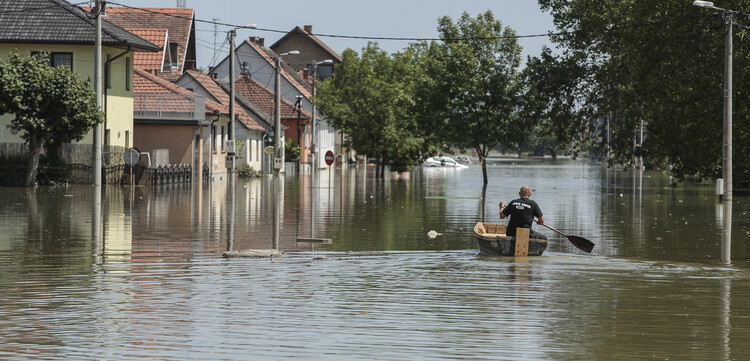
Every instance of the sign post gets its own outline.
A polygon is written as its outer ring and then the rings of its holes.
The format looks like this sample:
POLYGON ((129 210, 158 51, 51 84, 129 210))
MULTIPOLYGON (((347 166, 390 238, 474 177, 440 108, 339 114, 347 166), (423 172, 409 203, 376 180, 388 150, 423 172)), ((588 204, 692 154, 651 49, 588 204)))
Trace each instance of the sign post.
MULTIPOLYGON (((330 150, 328 150, 325 154, 324 158, 326 163, 329 167, 334 164, 335 160, 335 154, 330 150)), ((333 169, 329 170, 329 187, 331 187, 331 186, 332 180, 331 182, 332 177, 333 169)))
POLYGON ((335 157, 334 153, 330 150, 328 150, 325 155, 325 161, 328 166, 330 166, 334 163, 335 159, 335 157))

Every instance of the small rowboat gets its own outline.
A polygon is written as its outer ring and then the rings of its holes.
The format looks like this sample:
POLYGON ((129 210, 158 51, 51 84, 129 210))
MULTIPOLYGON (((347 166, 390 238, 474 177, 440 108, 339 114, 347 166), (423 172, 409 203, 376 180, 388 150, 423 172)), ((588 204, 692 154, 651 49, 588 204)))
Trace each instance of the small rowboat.
MULTIPOLYGON (((495 256, 514 256, 516 247, 515 237, 507 236, 505 234, 507 226, 503 224, 496 224, 479 222, 475 225, 474 230, 477 240, 479 246, 479 250, 482 255, 495 256)), ((528 256, 541 256, 548 245, 548 241, 540 239, 528 239, 528 256)))

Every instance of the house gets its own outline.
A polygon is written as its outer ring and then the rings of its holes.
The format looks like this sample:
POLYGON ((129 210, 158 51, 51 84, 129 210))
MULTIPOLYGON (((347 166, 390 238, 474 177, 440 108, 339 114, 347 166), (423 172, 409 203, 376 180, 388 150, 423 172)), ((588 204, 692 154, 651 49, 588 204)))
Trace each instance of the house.
MULTIPOLYGON (((83 79, 94 79, 95 17, 81 8, 63 0, 0 0, 0 58, 5 58, 11 51, 18 50, 20 54, 29 56, 37 52, 49 52, 51 56, 50 63, 55 66, 68 66, 83 79)), ((133 145, 133 59, 136 54, 159 52, 159 47, 105 20, 102 24, 102 57, 105 62, 105 78, 103 110, 106 116, 103 141, 104 146, 117 148, 108 148, 110 153, 121 152, 133 145)), ((8 129, 7 125, 12 120, 12 115, 0 116, 0 143, 25 143, 19 135, 8 129)), ((93 131, 78 143, 93 144, 93 131)), ((82 157, 75 162, 90 163, 90 158, 82 157)))
MULTIPOLYGON (((301 108, 300 103, 302 98, 298 98, 296 103, 293 103, 284 98, 281 98, 281 124, 285 128, 284 137, 287 140, 292 140, 300 146, 301 150, 300 158, 298 166, 301 166, 301 162, 308 157, 310 142, 310 133, 307 127, 311 118, 311 113, 301 108)), ((275 94, 263 85, 246 74, 243 74, 235 80, 235 85, 236 93, 250 103, 258 107, 266 114, 275 114, 275 94)), ((223 85, 224 89, 228 89, 228 85, 223 85)))
MULTIPOLYGON (((275 93, 275 74, 277 54, 263 46, 264 40, 254 37, 242 42, 236 49, 235 69, 246 69, 245 73, 260 84, 268 85, 271 91, 275 93)), ((291 67, 285 64, 286 59, 298 55, 287 55, 281 62, 280 74, 281 80, 280 92, 283 98, 295 105, 299 99, 300 107, 311 115, 313 110, 312 91, 310 83, 299 77, 291 67)), ((335 151, 335 129, 325 121, 325 117, 317 110, 316 125, 316 151, 319 156, 315 157, 316 168, 323 168, 327 167, 322 157, 328 150, 335 151)), ((220 80, 229 82, 229 58, 228 56, 211 70, 210 74, 220 80)), ((310 150, 307 146, 302 152, 307 157, 302 161, 308 164, 312 163, 309 156, 310 150)), ((310 127, 306 127, 306 132, 310 132, 310 127)), ((303 137, 310 136, 306 133, 303 137)))
POLYGON ((318 75, 321 79, 331 78, 333 73, 333 69, 336 64, 342 64, 343 58, 312 33, 313 25, 306 25, 303 27, 297 26, 269 47, 277 54, 280 54, 294 50, 301 52, 298 56, 290 57, 284 59, 291 67, 298 71, 302 70, 306 70, 309 75, 314 73, 313 65, 317 62, 329 60, 333 62, 329 64, 320 64, 317 69, 318 75))
POLYGON ((154 59, 153 55, 136 54, 136 61, 141 69, 152 71, 157 70, 156 75, 174 82, 185 70, 192 70, 196 68, 195 14, 193 9, 183 8, 146 8, 124 7, 107 7, 107 21, 140 35, 145 31, 160 31, 159 36, 165 31, 166 41, 160 40, 156 44, 164 49, 162 59, 154 59))
MULTIPOLYGON (((243 144, 237 151, 237 165, 244 164, 255 170, 271 169, 269 165, 264 166, 264 158, 262 154, 264 143, 271 128, 268 122, 268 115, 253 105, 242 102, 238 99, 235 109, 236 120, 234 130, 235 141, 243 144)), ((228 90, 224 89, 213 77, 195 70, 188 70, 176 80, 176 85, 180 86, 204 97, 208 100, 220 104, 228 120, 229 114, 230 98, 228 90)), ((222 124, 221 132, 224 140, 228 139, 228 129, 224 129, 222 124)), ((266 159, 265 164, 271 161, 266 159)))

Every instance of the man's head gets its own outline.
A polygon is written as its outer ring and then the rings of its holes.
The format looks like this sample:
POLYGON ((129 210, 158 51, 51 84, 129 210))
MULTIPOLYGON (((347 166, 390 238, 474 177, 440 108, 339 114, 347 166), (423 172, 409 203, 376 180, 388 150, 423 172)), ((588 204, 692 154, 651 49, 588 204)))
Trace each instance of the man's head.
POLYGON ((522 198, 528 198, 530 197, 532 193, 530 187, 528 186, 522 186, 519 192, 519 196, 522 198))

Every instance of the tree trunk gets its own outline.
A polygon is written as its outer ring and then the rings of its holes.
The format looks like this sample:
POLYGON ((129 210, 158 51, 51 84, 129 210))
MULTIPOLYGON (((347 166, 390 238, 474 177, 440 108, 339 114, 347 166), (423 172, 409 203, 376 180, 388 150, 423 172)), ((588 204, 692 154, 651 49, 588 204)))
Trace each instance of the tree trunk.
POLYGON ((478 153, 480 164, 482 168, 484 185, 486 186, 488 183, 488 177, 486 165, 486 155, 482 154, 483 153, 478 153))
POLYGON ((41 153, 43 142, 38 134, 32 134, 29 139, 29 160, 26 181, 26 186, 32 186, 36 185, 36 180, 38 172, 39 157, 41 153))

